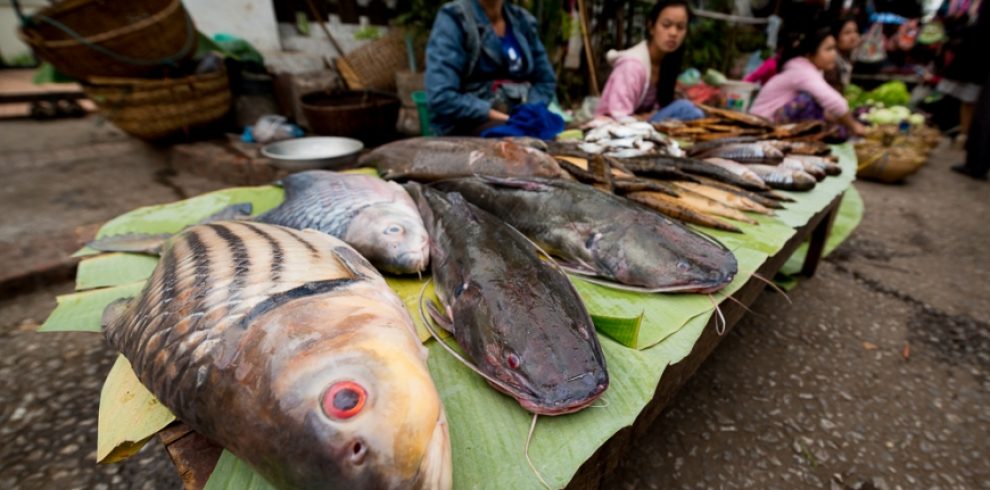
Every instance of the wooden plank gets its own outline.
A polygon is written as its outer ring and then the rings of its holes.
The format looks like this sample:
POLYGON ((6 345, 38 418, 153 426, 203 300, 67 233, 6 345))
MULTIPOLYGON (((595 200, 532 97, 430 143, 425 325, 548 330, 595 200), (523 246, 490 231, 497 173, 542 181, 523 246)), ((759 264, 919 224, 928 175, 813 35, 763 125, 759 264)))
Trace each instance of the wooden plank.
MULTIPOLYGON (((667 367, 656 390, 654 397, 637 418, 633 425, 620 430, 581 466, 568 486, 569 490, 601 489, 606 478, 618 465, 636 438, 644 434, 679 390, 714 350, 728 332, 736 325, 766 286, 765 282, 754 277, 732 296, 743 305, 730 301, 724 301, 719 305, 726 321, 726 328, 723 336, 717 334, 713 317, 688 356, 680 362, 667 367)), ((201 490, 212 472, 220 456, 221 448, 179 422, 158 433, 182 478, 185 490, 201 490)), ((842 198, 841 194, 799 229, 778 253, 771 257, 756 271, 763 278, 772 278, 803 242, 820 235, 827 236, 842 198)), ((808 261, 817 253, 816 264, 824 248, 809 246, 808 261)))

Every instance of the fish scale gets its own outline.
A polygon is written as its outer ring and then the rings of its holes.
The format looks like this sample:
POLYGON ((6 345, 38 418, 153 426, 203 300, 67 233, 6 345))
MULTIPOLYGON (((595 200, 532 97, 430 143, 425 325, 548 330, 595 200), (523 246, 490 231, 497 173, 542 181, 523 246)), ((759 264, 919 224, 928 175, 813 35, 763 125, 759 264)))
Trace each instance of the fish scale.
POLYGON ((220 222, 191 227, 172 239, 139 298, 109 307, 103 318, 107 340, 129 359, 138 377, 181 421, 241 457, 278 488, 450 488, 450 455, 445 416, 425 363, 426 354, 404 305, 373 267, 347 244, 325 234, 251 222, 220 222), (329 390, 346 381, 367 390, 367 403, 353 419, 334 419, 336 399, 329 390))

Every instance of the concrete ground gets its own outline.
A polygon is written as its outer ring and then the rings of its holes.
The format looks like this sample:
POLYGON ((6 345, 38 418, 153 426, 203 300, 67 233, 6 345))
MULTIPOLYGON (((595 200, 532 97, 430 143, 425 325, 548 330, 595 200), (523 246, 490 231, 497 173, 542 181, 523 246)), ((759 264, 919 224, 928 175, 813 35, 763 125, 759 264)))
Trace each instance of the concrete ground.
MULTIPOLYGON (((608 482, 608 488, 990 488, 990 349, 990 259, 983 253, 989 240, 987 185, 950 173, 947 167, 963 158, 960 152, 944 148, 935 153, 929 165, 903 186, 856 183, 866 202, 864 221, 853 237, 822 264, 816 277, 801 283, 787 301, 779 294, 765 293, 686 386, 608 482)), ((54 295, 72 291, 72 282, 62 280, 16 295, 0 296, 0 452, 0 488, 178 488, 180 483, 161 446, 154 442, 129 461, 109 466, 94 465, 99 389, 114 356, 98 334, 39 334, 32 332, 54 307, 54 295)), ((12 260, 30 269, 32 256, 69 252, 81 231, 134 207, 179 199, 217 188, 223 185, 170 171, 167 151, 140 144, 93 118, 47 123, 0 122, 0 203, 8 212, 0 215, 0 267, 12 260)))

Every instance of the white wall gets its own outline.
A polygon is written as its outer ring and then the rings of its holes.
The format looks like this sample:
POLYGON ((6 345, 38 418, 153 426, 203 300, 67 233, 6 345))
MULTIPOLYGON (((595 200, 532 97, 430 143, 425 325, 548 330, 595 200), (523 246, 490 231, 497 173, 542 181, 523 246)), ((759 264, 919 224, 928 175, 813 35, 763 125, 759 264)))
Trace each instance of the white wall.
POLYGON ((184 5, 191 15, 198 29, 208 36, 220 33, 231 34, 245 39, 260 51, 279 51, 281 48, 272 0, 183 0, 184 5))

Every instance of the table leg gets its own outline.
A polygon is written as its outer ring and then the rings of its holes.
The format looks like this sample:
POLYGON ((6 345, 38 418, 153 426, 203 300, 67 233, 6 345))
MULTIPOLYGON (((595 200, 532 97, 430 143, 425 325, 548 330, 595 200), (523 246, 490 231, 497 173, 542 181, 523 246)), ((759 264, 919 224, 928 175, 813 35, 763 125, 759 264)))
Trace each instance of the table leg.
POLYGON ((817 269, 819 263, 824 253, 825 246, 841 202, 841 195, 832 206, 828 213, 814 229, 810 238, 807 252, 804 263, 801 270, 801 275, 809 278, 813 277, 817 269))

